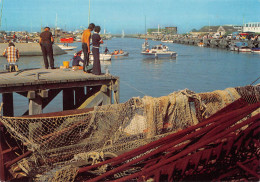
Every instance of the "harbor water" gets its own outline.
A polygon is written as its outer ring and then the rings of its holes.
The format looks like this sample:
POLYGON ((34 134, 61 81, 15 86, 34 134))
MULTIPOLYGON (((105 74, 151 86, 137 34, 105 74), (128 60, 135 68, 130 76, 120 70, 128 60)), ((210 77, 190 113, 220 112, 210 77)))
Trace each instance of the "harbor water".
MULTIPOLYGON (((140 54, 141 50, 141 46, 144 41, 143 39, 125 38, 114 38, 110 40, 106 40, 104 46, 99 50, 102 51, 107 47, 110 52, 121 49, 130 53, 125 57, 112 57, 111 61, 101 62, 103 74, 108 71, 113 75, 120 77, 120 102, 124 102, 133 97, 141 97, 146 96, 158 97, 170 94, 175 91, 181 90, 186 88, 195 92, 206 92, 224 89, 228 87, 233 87, 249 85, 257 79, 260 75, 260 54, 244 53, 232 52, 227 50, 185 45, 181 44, 166 43, 162 43, 178 54, 177 58, 159 58, 157 59, 145 56, 140 54)), ((39 68, 44 67, 42 56, 28 56, 21 57, 18 64, 20 69, 31 68, 39 68)), ((27 99, 15 93, 14 106, 16 116, 22 115, 28 107, 27 99)), ((73 51, 68 51, 68 53, 63 55, 55 56, 55 66, 58 67, 62 65, 63 61, 68 61, 73 58, 73 54, 77 51, 81 50, 81 43, 76 43, 70 44, 78 48, 73 51)), ((44 110, 44 113, 58 111, 62 111, 62 97, 60 93, 44 110)), ((7 62, 5 58, 1 56, 0 60, 1 70, 7 62)), ((148 41, 151 46, 161 44, 159 41, 148 41)), ((260 83, 258 79, 254 84, 260 83)), ((2 98, 0 96, 0 103, 2 98)))

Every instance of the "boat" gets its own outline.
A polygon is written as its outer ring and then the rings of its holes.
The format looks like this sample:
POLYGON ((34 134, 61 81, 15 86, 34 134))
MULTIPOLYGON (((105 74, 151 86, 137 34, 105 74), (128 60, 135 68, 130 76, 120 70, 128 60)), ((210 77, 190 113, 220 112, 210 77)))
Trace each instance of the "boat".
POLYGON ((113 52, 110 54, 114 57, 121 56, 128 56, 129 54, 130 53, 125 51, 122 53, 114 54, 114 52, 113 52))
POLYGON ((199 42, 197 45, 200 47, 204 47, 205 46, 203 42, 199 42))
POLYGON ((253 53, 258 53, 259 55, 260 51, 260 48, 252 48, 251 51, 253 53))
POLYGON ((69 37, 71 38, 62 38, 60 39, 60 43, 64 43, 62 44, 57 44, 61 49, 66 51, 75 49, 76 48, 78 47, 74 46, 69 46, 69 43, 73 43, 74 40, 73 37, 69 37))
POLYGON ((248 47, 248 43, 246 42, 235 42, 230 45, 230 49, 231 51, 246 52, 251 52, 251 48, 248 47))
POLYGON ((171 40, 161 40, 161 42, 166 43, 173 43, 173 41, 171 40))
MULTIPOLYGON (((100 53, 100 61, 111 61, 112 55, 110 54, 100 53)), ((89 60, 92 61, 94 61, 94 58, 92 52, 91 52, 89 56, 89 60)), ((82 49, 81 51, 81 57, 84 61, 84 54, 82 53, 82 49)))
POLYGON ((61 49, 67 51, 72 50, 78 48, 75 46, 70 46, 67 44, 57 44, 61 49))
POLYGON ((161 45, 157 45, 153 46, 150 50, 147 46, 147 48, 142 50, 141 54, 146 55, 157 57, 161 57, 165 56, 176 57, 177 55, 177 53, 173 51, 170 51, 168 47, 169 46, 167 46, 160 44, 161 45))

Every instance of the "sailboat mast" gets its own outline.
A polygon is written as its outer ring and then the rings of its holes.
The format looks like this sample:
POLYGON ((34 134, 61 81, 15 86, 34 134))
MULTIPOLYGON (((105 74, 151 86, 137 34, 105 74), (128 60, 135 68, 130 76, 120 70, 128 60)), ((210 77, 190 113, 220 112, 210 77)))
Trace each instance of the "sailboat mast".
POLYGON ((1 28, 2 24, 2 16, 3 4, 3 0, 2 1, 0 0, 0 2, 2 2, 1 12, 0 19, 0 31, 2 27, 1 28))
POLYGON ((88 22, 88 26, 90 23, 90 0, 89 1, 89 11, 88 22))
POLYGON ((145 17, 145 37, 147 32, 146 29, 146 15, 145 17))

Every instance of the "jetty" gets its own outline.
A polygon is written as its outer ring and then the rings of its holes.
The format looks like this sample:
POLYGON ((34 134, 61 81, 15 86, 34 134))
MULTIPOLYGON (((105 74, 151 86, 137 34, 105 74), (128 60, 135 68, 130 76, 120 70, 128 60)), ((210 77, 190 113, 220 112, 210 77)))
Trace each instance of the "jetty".
POLYGON ((240 41, 241 42, 246 42, 250 48, 259 47, 260 45, 260 40, 256 41, 248 40, 241 40, 221 39, 207 38, 203 38, 181 37, 174 37, 170 39, 174 43, 190 45, 194 45, 197 46, 199 42, 200 43, 203 43, 205 47, 218 48, 226 49, 230 47, 228 46, 232 44, 232 43, 240 41))
POLYGON ((99 105, 103 105, 115 103, 119 103, 119 78, 110 74, 96 75, 89 73, 85 73, 81 70, 74 71, 71 69, 25 69, 18 72, 4 72, 0 73, 0 93, 2 94, 3 110, 3 116, 14 116, 14 107, 15 99, 13 95, 16 93, 28 99, 28 108, 25 108, 24 115, 30 115, 41 114, 46 106, 60 93, 62 93, 63 105, 63 111, 67 110, 89 108, 99 105))
MULTIPOLYGON (((15 43, 15 47, 18 48, 20 56, 41 56, 42 54, 41 48, 39 44, 40 43, 15 43)), ((60 47, 55 44, 53 44, 53 54, 55 55, 59 55, 66 54, 66 52, 60 48, 60 47)), ((8 47, 8 43, 0 43, 0 56, 4 56, 2 54, 7 47, 8 47)))

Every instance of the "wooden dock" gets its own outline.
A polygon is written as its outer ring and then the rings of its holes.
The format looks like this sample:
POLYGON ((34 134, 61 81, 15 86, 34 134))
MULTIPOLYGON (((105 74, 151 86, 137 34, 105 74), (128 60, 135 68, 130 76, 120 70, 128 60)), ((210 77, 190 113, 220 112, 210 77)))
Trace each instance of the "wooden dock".
POLYGON ((0 93, 2 94, 3 110, 3 116, 14 116, 14 102, 13 93, 17 93, 22 96, 28 98, 29 103, 23 115, 30 115, 41 114, 43 109, 60 93, 62 92, 63 98, 63 110, 81 109, 93 107, 99 105, 103 105, 115 103, 119 103, 119 78, 110 74, 96 75, 89 73, 85 73, 81 70, 74 71, 71 69, 27 69, 17 72, 4 72, 0 73, 0 93))

